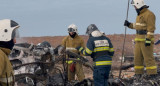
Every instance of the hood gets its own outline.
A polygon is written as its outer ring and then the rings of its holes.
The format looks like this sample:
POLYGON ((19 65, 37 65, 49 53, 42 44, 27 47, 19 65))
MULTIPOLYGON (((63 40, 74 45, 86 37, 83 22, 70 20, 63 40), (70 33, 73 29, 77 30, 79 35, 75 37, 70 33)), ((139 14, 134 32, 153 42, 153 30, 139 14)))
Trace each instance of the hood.
POLYGON ((94 37, 98 37, 103 36, 103 32, 102 34, 101 32, 96 30, 97 31, 94 31, 90 34, 94 37))

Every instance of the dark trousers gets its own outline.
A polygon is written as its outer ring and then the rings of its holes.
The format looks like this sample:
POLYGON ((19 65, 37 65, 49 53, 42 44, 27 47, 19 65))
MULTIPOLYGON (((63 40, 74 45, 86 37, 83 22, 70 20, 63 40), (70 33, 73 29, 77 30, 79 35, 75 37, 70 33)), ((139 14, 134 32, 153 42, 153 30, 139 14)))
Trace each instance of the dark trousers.
POLYGON ((94 86, 108 86, 108 81, 107 81, 109 77, 110 69, 111 71, 111 66, 110 65, 108 66, 95 66, 94 69, 93 74, 94 82, 94 86))

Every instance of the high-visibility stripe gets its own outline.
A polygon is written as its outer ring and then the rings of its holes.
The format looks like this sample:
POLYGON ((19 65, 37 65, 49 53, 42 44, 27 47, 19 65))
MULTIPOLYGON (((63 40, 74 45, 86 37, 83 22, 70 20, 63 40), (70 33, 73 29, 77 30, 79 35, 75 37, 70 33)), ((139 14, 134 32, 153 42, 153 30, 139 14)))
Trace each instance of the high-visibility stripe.
POLYGON ((11 76, 12 77, 4 78, 0 78, 0 82, 7 83, 7 79, 9 84, 10 83, 13 82, 13 77, 11 76))
POLYGON ((84 48, 82 47, 78 50, 80 51, 84 48))
POLYGON ((144 23, 135 23, 135 25, 142 26, 146 26, 146 24, 144 23))
POLYGON ((85 50, 83 50, 83 55, 87 55, 85 53, 85 50))
POLYGON ((115 49, 111 48, 110 47, 109 52, 113 52, 114 50, 115 49))
MULTIPOLYGON (((145 41, 146 39, 135 38, 135 41, 145 41)), ((154 38, 152 38, 151 41, 154 41, 154 38)))
POLYGON ((146 67, 146 69, 156 69, 158 67, 156 66, 149 66, 151 67, 146 67))
POLYGON ((70 61, 66 61, 66 63, 70 64, 74 62, 71 60, 70 61))
POLYGON ((66 47, 66 50, 78 50, 72 47, 66 47))
MULTIPOLYGON (((69 64, 73 63, 73 60, 70 60, 68 61, 65 62, 69 64)), ((80 58, 77 58, 77 60, 80 60, 80 58)))
POLYGON ((133 23, 133 28, 135 28, 136 24, 137 23, 133 23))
POLYGON ((147 32, 148 35, 154 35, 154 33, 152 32, 147 32))
POLYGON ((97 66, 104 65, 111 65, 112 63, 112 61, 99 61, 95 62, 96 67, 97 66))
POLYGON ((145 39, 143 39, 135 38, 135 41, 145 41, 145 39))
POLYGON ((134 66, 135 69, 144 69, 144 66, 134 66))
POLYGON ((98 47, 94 49, 94 52, 100 51, 104 51, 109 50, 109 47, 98 47))
POLYGON ((89 55, 90 54, 93 52, 87 48, 86 47, 86 51, 89 55))
POLYGON ((146 41, 146 43, 151 43, 151 41, 146 41))

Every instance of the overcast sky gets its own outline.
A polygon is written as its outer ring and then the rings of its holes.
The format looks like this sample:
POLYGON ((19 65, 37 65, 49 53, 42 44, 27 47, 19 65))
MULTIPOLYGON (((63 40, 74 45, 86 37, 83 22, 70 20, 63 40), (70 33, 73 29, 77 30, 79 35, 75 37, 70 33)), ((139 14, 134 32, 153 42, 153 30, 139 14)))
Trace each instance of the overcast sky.
MULTIPOLYGON (((21 38, 22 37, 43 36, 61 36, 68 35, 67 31, 67 27, 71 24, 73 23, 77 25, 78 27, 78 31, 80 35, 84 35, 87 27, 90 24, 96 24, 99 29, 107 34, 124 34, 124 28, 123 24, 125 19, 126 19, 126 13, 128 0, 0 0, 0 19, 11 19, 19 23, 21 27, 19 29, 21 38)), ((160 5, 159 7, 160 0, 145 0, 145 3, 150 6, 150 10, 155 13, 156 17, 156 33, 160 33, 160 5)), ((135 10, 132 5, 130 5, 129 14, 129 21, 134 22, 135 22, 136 15, 137 15, 135 10)), ((133 30, 127 29, 127 34, 135 34, 135 30, 133 30)))

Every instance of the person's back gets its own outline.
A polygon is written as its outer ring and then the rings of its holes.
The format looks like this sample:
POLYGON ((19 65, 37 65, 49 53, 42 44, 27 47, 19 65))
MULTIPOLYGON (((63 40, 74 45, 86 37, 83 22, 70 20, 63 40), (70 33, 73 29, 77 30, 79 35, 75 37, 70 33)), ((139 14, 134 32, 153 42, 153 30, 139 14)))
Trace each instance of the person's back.
MULTIPOLYGON (((104 44, 106 43, 110 43, 110 39, 108 37, 102 36, 98 36, 100 37, 91 37, 87 40, 92 42, 90 43, 93 43, 94 47, 94 51, 91 56, 93 59, 93 61, 101 61, 112 60, 111 56, 110 56, 108 51, 107 50, 109 50, 109 44, 104 44), (106 50, 106 51, 102 51, 102 50, 106 50)), ((113 47, 112 45, 111 47, 113 47)))
POLYGON ((89 38, 87 42, 87 45, 85 49, 82 47, 77 47, 76 49, 80 51, 83 55, 90 56, 91 56, 92 59, 93 57, 94 65, 93 77, 94 79, 94 86, 107 86, 108 83, 107 82, 109 75, 110 69, 111 71, 112 57, 114 53, 113 46, 109 38, 105 37, 104 34, 99 31, 95 24, 90 24, 92 25, 89 25, 86 32, 89 36, 89 38))
POLYGON ((7 19, 3 19, 5 20, 0 20, 0 62, 1 60, 0 65, 0 86, 14 86, 14 78, 13 69, 9 59, 8 56, 10 53, 13 47, 16 42, 16 37, 18 36, 18 32, 17 28, 19 28, 18 22, 17 24, 15 21, 7 19))

